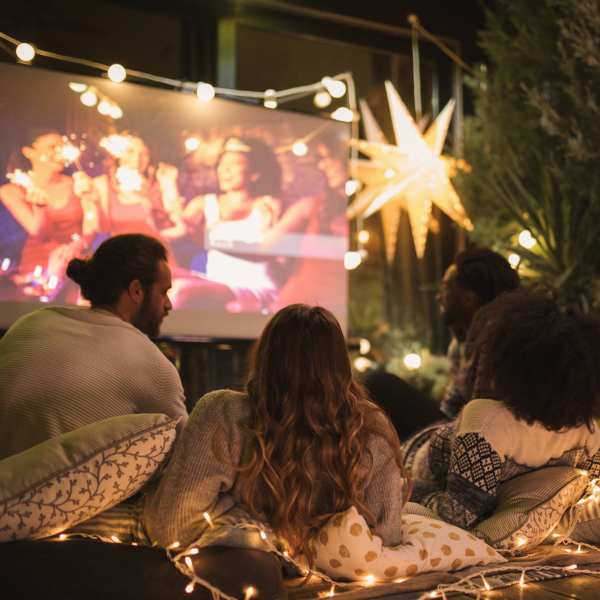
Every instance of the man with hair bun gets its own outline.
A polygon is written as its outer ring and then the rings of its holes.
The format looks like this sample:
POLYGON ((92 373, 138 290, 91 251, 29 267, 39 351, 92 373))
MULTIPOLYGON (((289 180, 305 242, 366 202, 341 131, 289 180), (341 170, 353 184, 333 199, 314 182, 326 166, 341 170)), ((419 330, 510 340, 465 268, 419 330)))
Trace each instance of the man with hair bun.
POLYGON ((79 427, 111 417, 134 413, 161 413, 180 419, 179 429, 187 418, 182 385, 176 369, 148 338, 158 335, 161 323, 172 307, 168 294, 172 282, 165 247, 156 239, 140 234, 126 234, 110 238, 101 244, 90 260, 72 259, 66 274, 80 286, 83 297, 90 301, 91 307, 46 307, 19 318, 0 341, 0 460, 79 427))

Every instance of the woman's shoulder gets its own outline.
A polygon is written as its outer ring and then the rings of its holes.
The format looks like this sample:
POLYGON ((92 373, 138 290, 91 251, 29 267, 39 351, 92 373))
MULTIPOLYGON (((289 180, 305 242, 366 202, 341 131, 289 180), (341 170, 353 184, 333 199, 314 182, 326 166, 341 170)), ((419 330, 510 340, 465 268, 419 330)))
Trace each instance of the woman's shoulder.
POLYGON ((197 402, 189 418, 197 419, 200 414, 203 418, 210 416, 218 416, 238 418, 246 416, 249 411, 249 405, 247 396, 245 393, 228 389, 222 389, 209 392, 200 398, 197 402))

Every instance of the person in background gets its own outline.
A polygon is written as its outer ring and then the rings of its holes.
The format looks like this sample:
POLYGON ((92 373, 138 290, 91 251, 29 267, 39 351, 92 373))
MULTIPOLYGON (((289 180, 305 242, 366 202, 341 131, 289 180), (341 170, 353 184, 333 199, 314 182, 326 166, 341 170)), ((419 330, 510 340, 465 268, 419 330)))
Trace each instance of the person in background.
POLYGON ((180 429, 187 418, 182 385, 176 369, 147 337, 158 335, 161 323, 171 309, 168 292, 172 282, 165 247, 155 239, 139 234, 112 237, 103 243, 89 260, 75 258, 69 263, 67 274, 80 286, 83 297, 90 301, 92 307, 46 307, 19 318, 0 340, 0 459, 20 452, 46 440, 102 419, 133 413, 163 413, 180 420, 180 429))
POLYGON ((66 139, 54 130, 49 130, 36 136, 32 143, 21 149, 22 156, 29 162, 30 168, 26 171, 17 168, 8 173, 9 182, 0 188, 0 200, 27 235, 14 281, 26 295, 52 297, 59 291, 64 278, 64 271, 70 259, 85 252, 99 227, 97 196, 92 189, 91 180, 84 172, 78 170, 72 177, 63 172, 69 163, 69 150, 79 153, 66 139))
POLYGON ((245 393, 223 390, 210 393, 199 400, 176 446, 172 459, 154 490, 149 490, 144 512, 144 523, 151 540, 165 548, 177 540, 184 549, 191 543, 202 545, 201 538, 208 526, 203 514, 209 514, 214 521, 241 507, 288 542, 293 554, 310 556, 309 539, 334 514, 356 506, 385 545, 399 544, 402 539, 401 512, 409 492, 402 468, 398 438, 388 419, 353 379, 343 333, 334 316, 326 309, 297 304, 282 309, 268 323, 255 347, 245 393))
MULTIPOLYGON (((474 317, 480 308, 504 293, 518 288, 520 284, 519 275, 501 255, 487 248, 472 248, 459 253, 444 274, 437 297, 443 322, 451 331, 452 337, 448 350, 448 355, 450 362, 450 379, 441 403, 441 410, 449 418, 454 418, 475 393, 480 397, 484 389, 475 389, 490 384, 478 376, 477 357, 465 343, 468 332, 474 317)), ((494 394, 488 389, 486 395, 494 394)))
POLYGON ((600 415, 600 321, 595 317, 563 312, 553 300, 538 292, 518 290, 502 295, 482 309, 475 319, 483 325, 469 336, 480 357, 480 372, 492 382, 496 398, 477 397, 466 404, 454 422, 437 430, 424 448, 427 454, 428 472, 417 473, 417 477, 435 482, 437 489, 421 494, 420 480, 415 483, 415 500, 435 511, 444 521, 469 529, 494 512, 499 484, 521 474, 548 466, 571 466, 587 470, 591 480, 600 475, 600 431, 595 421, 600 415))

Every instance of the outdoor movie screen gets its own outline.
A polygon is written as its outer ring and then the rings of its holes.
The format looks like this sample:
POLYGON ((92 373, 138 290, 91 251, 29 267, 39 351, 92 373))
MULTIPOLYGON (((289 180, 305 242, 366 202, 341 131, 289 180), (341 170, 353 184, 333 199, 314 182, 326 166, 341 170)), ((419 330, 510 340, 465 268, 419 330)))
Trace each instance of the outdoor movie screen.
POLYGON ((343 260, 348 241, 345 192, 348 125, 333 120, 222 99, 201 102, 196 95, 15 65, 0 65, 0 250, 0 328, 6 328, 19 316, 46 304, 85 304, 76 285, 64 275, 70 258, 89 256, 107 236, 139 232, 160 238, 168 249, 174 282, 170 295, 174 308, 162 327, 162 335, 248 338, 258 336, 268 317, 284 305, 301 301, 329 308, 346 327, 347 281, 343 260))

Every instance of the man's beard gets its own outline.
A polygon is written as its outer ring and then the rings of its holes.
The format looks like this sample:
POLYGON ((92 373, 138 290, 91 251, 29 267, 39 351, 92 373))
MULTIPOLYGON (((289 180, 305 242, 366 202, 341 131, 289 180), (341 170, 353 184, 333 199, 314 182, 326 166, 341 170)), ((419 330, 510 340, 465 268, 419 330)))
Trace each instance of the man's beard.
POLYGON ((138 312, 132 319, 132 325, 133 325, 145 334, 152 338, 159 336, 162 318, 157 318, 152 309, 151 296, 150 290, 144 293, 144 298, 138 312))

